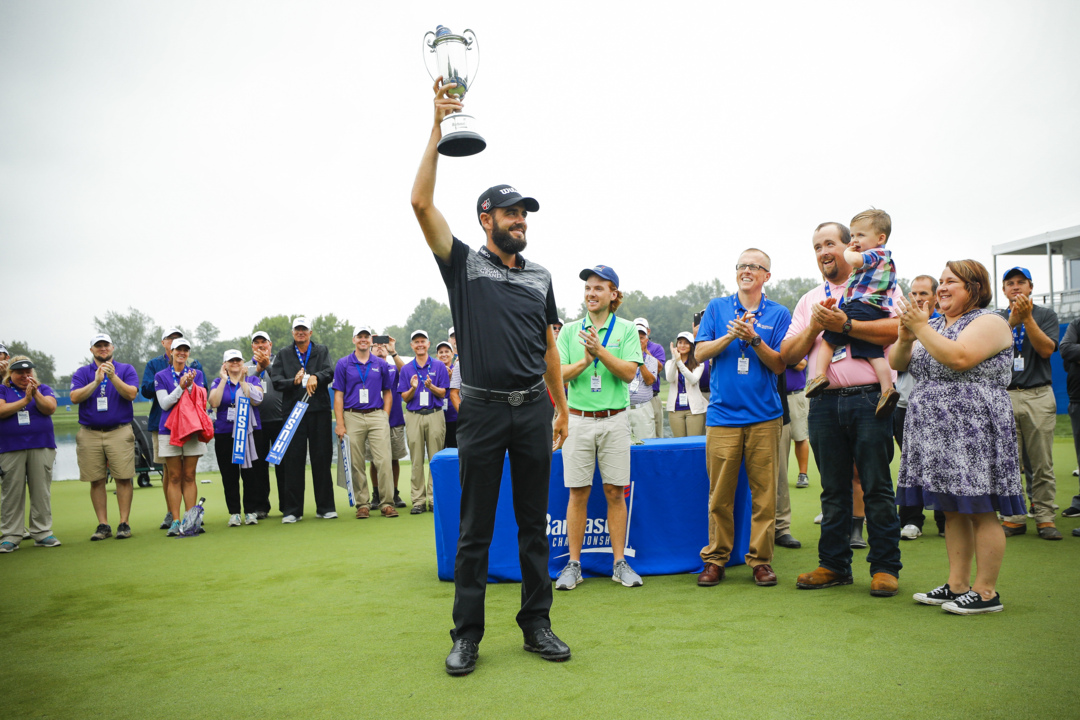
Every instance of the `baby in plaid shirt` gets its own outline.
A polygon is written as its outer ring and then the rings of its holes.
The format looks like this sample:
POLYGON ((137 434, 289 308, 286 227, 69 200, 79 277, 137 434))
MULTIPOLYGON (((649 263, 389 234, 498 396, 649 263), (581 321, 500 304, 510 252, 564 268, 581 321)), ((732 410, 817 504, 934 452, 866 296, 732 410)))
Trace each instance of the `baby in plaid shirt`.
MULTIPOLYGON (((853 268, 845 287, 845 292, 837 307, 843 310, 850 320, 876 320, 890 317, 889 307, 893 304, 889 296, 896 286, 896 269, 889 250, 883 249, 891 233, 891 218, 884 210, 870 209, 856 215, 850 222, 851 241, 844 253, 845 259, 853 268)), ((890 366, 881 346, 851 337, 847 333, 824 331, 823 336, 823 347, 818 351, 815 378, 806 386, 805 397, 816 397, 830 385, 825 374, 838 349, 850 344, 851 357, 864 358, 871 364, 882 388, 875 415, 880 418, 890 416, 900 396, 893 386, 890 366)))

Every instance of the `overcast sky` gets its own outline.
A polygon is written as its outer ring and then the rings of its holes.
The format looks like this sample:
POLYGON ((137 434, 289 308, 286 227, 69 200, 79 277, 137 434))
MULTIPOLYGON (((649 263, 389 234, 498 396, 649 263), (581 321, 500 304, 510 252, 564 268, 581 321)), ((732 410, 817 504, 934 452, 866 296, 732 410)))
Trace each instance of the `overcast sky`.
MULTIPOLYGON (((420 53, 422 36, 438 24, 477 32, 481 67, 466 102, 489 146, 479 156, 441 159, 436 200, 458 237, 475 247, 484 241, 473 210, 482 189, 504 181, 539 199, 541 210, 529 218, 527 256, 552 270, 558 305, 574 310, 582 300, 578 269, 602 263, 616 267, 624 288, 657 296, 718 276, 731 287, 738 251, 753 244, 772 254, 774 278, 817 275, 809 240, 818 222, 849 218, 872 204, 893 215, 891 247, 900 275, 939 274, 946 259, 972 257, 991 264, 990 246, 1080 223, 1080 42, 1080 2, 752 3, 534 3, 180 2, 0 0, 0 226, 6 270, 0 339, 20 339, 55 356, 59 376, 86 356, 95 316, 136 306, 162 325, 214 322, 227 338, 245 332, 264 314, 329 313, 378 326, 403 322, 421 297, 447 298, 409 206, 410 187, 431 126, 431 84, 420 53)), ((1047 289, 1046 259, 1032 259, 1037 291, 1047 289)))

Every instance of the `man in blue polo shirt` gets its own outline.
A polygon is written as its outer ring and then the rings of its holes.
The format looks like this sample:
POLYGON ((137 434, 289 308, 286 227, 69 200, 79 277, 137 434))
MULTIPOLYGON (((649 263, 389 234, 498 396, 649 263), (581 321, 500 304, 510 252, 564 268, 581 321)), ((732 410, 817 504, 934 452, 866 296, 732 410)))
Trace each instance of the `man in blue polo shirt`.
POLYGON ((412 487, 412 507, 409 514, 419 514, 425 512, 432 500, 429 484, 425 479, 424 465, 426 449, 428 461, 436 453, 443 449, 445 438, 445 417, 442 411, 443 402, 449 388, 449 375, 444 364, 431 358, 428 352, 430 345, 427 331, 417 330, 411 334, 410 343, 415 355, 414 359, 401 367, 398 374, 398 389, 406 405, 406 427, 412 467, 411 481, 412 487))
POLYGON ((698 331, 695 354, 699 363, 715 358, 711 376, 711 396, 706 418, 706 455, 710 484, 709 517, 709 544, 700 552, 705 566, 698 578, 698 586, 715 586, 723 579, 734 541, 733 505, 741 465, 745 462, 752 498, 751 538, 745 560, 752 568, 754 580, 758 586, 774 586, 778 581, 771 567, 774 545, 776 488, 776 456, 782 428, 782 407, 777 389, 777 376, 786 369, 778 350, 792 320, 788 309, 766 298, 763 288, 770 276, 771 260, 765 252, 751 248, 741 254, 736 265, 737 294, 712 300, 708 305, 698 331))
POLYGON ((106 484, 110 473, 115 482, 119 516, 116 539, 131 538, 131 530, 128 522, 133 492, 132 479, 135 473, 135 439, 131 426, 133 415, 132 401, 138 393, 139 378, 133 366, 113 361, 114 348, 109 335, 101 333, 92 337, 91 348, 94 362, 77 370, 72 375, 70 401, 79 405, 79 430, 75 439, 81 480, 90 483, 90 495, 99 524, 91 539, 100 540, 109 537, 111 529, 108 523, 106 484))
POLYGON ((352 454, 351 474, 355 498, 357 519, 367 519, 370 514, 370 496, 365 471, 365 440, 370 451, 372 465, 377 467, 382 485, 378 488, 382 515, 386 517, 398 517, 393 502, 390 435, 388 415, 391 407, 391 373, 387 362, 371 352, 371 329, 365 325, 355 328, 353 339, 355 351, 337 361, 334 376, 334 410, 337 423, 335 432, 339 440, 348 435, 352 454))

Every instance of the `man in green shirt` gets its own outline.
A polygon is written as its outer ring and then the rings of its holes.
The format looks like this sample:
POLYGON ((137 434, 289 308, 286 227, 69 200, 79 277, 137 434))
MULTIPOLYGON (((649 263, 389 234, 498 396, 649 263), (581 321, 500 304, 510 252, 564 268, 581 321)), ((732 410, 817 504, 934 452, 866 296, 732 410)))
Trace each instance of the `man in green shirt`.
POLYGON ((585 301, 588 311, 585 317, 568 325, 556 340, 564 382, 568 382, 569 432, 562 449, 565 484, 570 494, 567 512, 567 536, 570 560, 557 579, 556 590, 571 590, 582 581, 580 558, 585 537, 587 505, 598 461, 607 504, 607 529, 614 560, 612 579, 628 587, 642 586, 642 580, 629 566, 624 557, 627 517, 625 490, 630 481, 630 453, 631 435, 627 409, 629 402, 628 384, 635 378, 642 356, 636 328, 632 323, 613 315, 621 302, 618 276, 611 267, 601 265, 582 270, 579 276, 585 283, 585 301))

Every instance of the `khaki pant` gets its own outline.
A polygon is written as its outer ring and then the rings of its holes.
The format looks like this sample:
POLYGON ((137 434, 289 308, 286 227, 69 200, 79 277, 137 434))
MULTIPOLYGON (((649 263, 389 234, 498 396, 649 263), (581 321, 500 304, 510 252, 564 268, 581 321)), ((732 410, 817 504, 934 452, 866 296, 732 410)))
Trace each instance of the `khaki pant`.
POLYGON ((637 408, 629 408, 627 412, 633 437, 639 440, 649 439, 658 437, 655 433, 655 420, 653 407, 651 401, 637 408))
POLYGON ((369 413, 348 412, 343 412, 346 435, 349 439, 352 461, 350 471, 356 507, 370 507, 371 494, 369 490, 365 463, 370 459, 378 474, 379 482, 380 507, 392 506, 394 493, 389 419, 386 413, 380 410, 369 413))
POLYGON ((0 486, 0 540, 18 545, 22 540, 25 523, 25 500, 28 489, 30 498, 29 530, 34 540, 42 540, 52 535, 51 494, 52 471, 56 453, 54 448, 37 448, 0 453, 0 467, 5 473, 0 486))
POLYGON ((706 452, 707 470, 710 480, 709 515, 709 544, 701 550, 702 561, 722 566, 728 561, 734 541, 733 503, 738 482, 740 466, 744 459, 752 498, 752 518, 748 552, 744 560, 752 567, 772 562, 775 536, 776 475, 776 455, 782 427, 782 417, 777 419, 744 427, 708 427, 706 431, 706 452))
MULTIPOLYGON (((653 411, 655 430, 654 438, 664 438, 663 425, 663 406, 658 395, 654 394, 650 403, 653 411)), ((663 365, 661 362, 659 369, 663 371, 663 365)))
POLYGON ((668 412, 669 424, 672 430, 673 437, 699 436, 705 434, 706 413, 693 414, 688 410, 677 410, 668 412))
POLYGON ((791 519, 790 490, 788 480, 788 466, 791 448, 791 431, 793 423, 782 426, 777 455, 777 478, 775 535, 779 537, 790 532, 791 519))
MULTIPOLYGON (((429 484, 425 479, 424 465, 426 448, 428 461, 436 453, 443 449, 445 440, 445 415, 442 411, 424 415, 406 410, 405 415, 407 436, 412 465, 411 478, 412 507, 422 507, 433 499, 429 484)), ((379 470, 380 478, 383 470, 379 470)), ((393 496, 391 490, 390 500, 393 496)), ((392 473, 388 476, 392 479, 392 473)))
MULTIPOLYGON (((1021 467, 1025 449, 1033 472, 1031 492, 1031 511, 1037 523, 1054 522, 1054 503, 1056 492, 1056 480, 1053 468, 1053 434, 1056 421, 1056 403, 1051 385, 1029 390, 1009 390, 1015 419, 1021 467)), ((1023 515, 1003 517, 1005 521, 1016 523, 1025 523, 1027 518, 1023 515)))
POLYGON ((90 482, 106 480, 109 472, 115 480, 131 480, 135 474, 135 455, 136 441, 130 423, 105 432, 91 429, 81 425, 76 435, 76 451, 81 481, 90 482))

